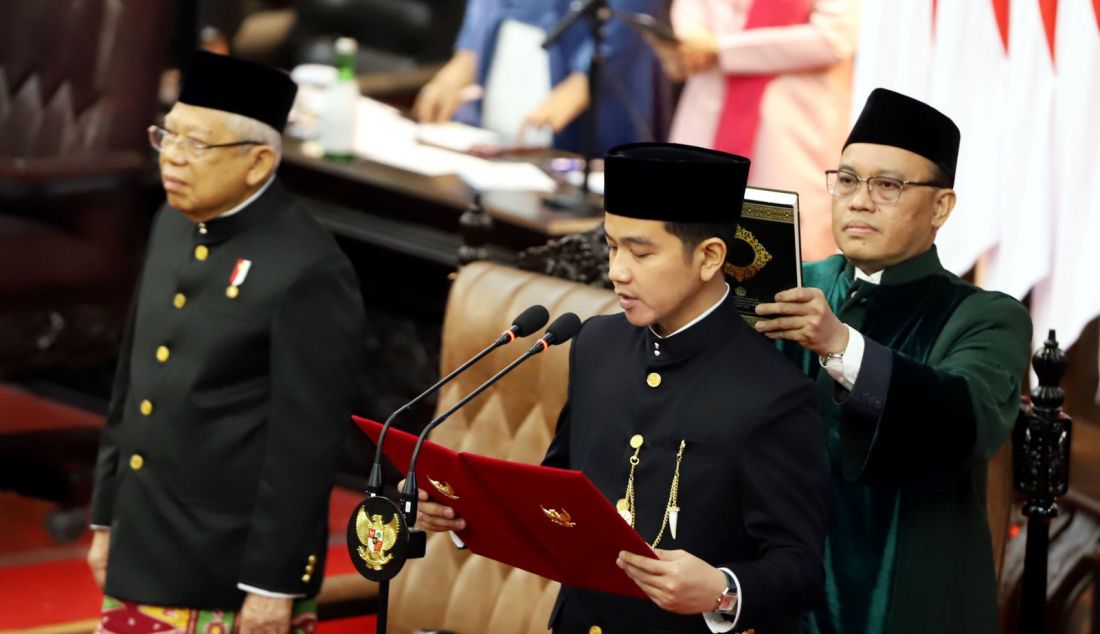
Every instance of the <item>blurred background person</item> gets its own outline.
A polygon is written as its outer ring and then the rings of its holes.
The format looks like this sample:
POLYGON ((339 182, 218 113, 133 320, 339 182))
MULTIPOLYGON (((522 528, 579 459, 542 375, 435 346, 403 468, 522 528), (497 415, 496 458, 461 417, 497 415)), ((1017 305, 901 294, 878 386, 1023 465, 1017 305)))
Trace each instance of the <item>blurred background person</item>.
POLYGON ((807 260, 819 260, 837 252, 829 221, 830 198, 822 186, 823 171, 832 166, 834 148, 842 143, 848 130, 853 61, 858 35, 861 0, 672 0, 671 19, 679 44, 651 41, 670 79, 686 82, 673 118, 669 141, 718 149, 752 158, 749 185, 798 191, 801 211, 802 256, 807 260))
POLYGON ((115 384, 100 446, 91 515, 96 532, 86 559, 105 594, 99 632, 153 632, 174 626, 192 631, 201 626, 239 632, 312 632, 327 552, 326 521, 333 469, 362 378, 363 307, 353 267, 335 241, 276 180, 283 130, 297 87, 285 72, 209 52, 196 52, 190 61, 179 99, 160 126, 149 126, 149 139, 157 153, 167 201, 154 220, 145 265, 119 355, 115 384))
MULTIPOLYGON (((459 114, 460 119, 504 134, 505 140, 528 145, 545 145, 553 134, 553 147, 583 152, 585 128, 582 115, 590 102, 587 76, 594 49, 588 18, 574 25, 547 51, 540 47, 545 36, 569 11, 572 3, 567 0, 470 0, 451 60, 421 89, 413 111, 420 122, 442 122, 451 120, 464 102, 478 97, 477 85, 483 87, 483 98, 472 110, 459 114)), ((614 16, 606 25, 604 35, 606 61, 600 84, 598 139, 594 151, 600 153, 617 144, 655 138, 659 72, 656 58, 637 32, 614 16)), ((661 4, 656 0, 611 0, 611 9, 654 14, 661 4)))

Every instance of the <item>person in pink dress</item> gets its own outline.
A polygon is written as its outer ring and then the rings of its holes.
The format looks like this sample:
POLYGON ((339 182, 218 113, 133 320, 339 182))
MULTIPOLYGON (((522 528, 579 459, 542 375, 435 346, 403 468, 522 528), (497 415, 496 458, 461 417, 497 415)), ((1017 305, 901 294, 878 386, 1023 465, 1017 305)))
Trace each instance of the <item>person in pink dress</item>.
POLYGON ((830 197, 825 188, 824 171, 835 163, 835 148, 842 144, 848 130, 853 57, 858 37, 860 0, 672 0, 671 23, 681 43, 677 46, 651 41, 669 77, 686 81, 672 124, 669 140, 749 156, 752 160, 749 185, 798 191, 802 213, 802 253, 805 260, 821 259, 837 253, 830 226, 830 197))

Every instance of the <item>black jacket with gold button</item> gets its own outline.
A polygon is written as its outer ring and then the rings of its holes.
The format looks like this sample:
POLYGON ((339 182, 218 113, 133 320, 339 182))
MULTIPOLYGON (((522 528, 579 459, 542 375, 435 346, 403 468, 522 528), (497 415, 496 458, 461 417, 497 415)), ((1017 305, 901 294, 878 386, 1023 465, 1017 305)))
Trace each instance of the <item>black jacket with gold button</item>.
MULTIPOLYGON (((643 438, 635 473, 636 529, 648 543, 657 538, 668 505, 679 445, 684 442, 678 491, 678 529, 675 539, 666 528, 658 548, 683 549, 717 567, 728 567, 738 577, 743 599, 736 632, 756 628, 757 633, 797 632, 799 617, 821 599, 824 589, 823 557, 828 493, 828 473, 825 438, 812 384, 764 338, 745 324, 730 297, 698 323, 668 338, 657 338, 650 329, 631 326, 621 314, 587 320, 572 346, 568 401, 543 464, 582 470, 613 504, 626 495, 634 434, 643 438)), ((556 632, 586 632, 595 625, 605 634, 657 632, 710 632, 703 616, 668 613, 649 601, 563 587, 550 623, 556 632)))
POLYGON ((336 453, 347 429, 362 374, 363 310, 355 272, 335 242, 275 181, 258 199, 234 215, 195 225, 174 209, 163 207, 154 222, 139 288, 124 340, 98 463, 92 523, 111 527, 111 545, 105 593, 111 596, 148 604, 238 610, 244 597, 238 583, 273 592, 310 596, 317 593, 323 576, 327 537, 328 495, 336 453))

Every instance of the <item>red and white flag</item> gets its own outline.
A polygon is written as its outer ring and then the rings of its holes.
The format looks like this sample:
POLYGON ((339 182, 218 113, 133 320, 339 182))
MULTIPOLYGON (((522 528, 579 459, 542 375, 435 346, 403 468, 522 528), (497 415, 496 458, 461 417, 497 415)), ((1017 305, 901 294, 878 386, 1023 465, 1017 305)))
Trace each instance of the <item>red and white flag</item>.
POLYGON ((853 73, 852 113, 849 120, 855 123, 869 95, 875 88, 884 87, 924 101, 928 98, 930 75, 929 64, 932 48, 933 0, 895 0, 887 2, 877 0, 864 2, 859 43, 853 73))
POLYGON ((1057 70, 1053 145, 1056 156, 1056 175, 1052 185, 1057 194, 1057 202, 1053 210, 1054 242, 1051 276, 1034 290, 1032 301, 1036 348, 1045 338, 1049 329, 1056 328, 1061 346, 1065 348, 1074 342, 1087 324, 1100 313, 1100 164, 1100 61, 1100 1, 1064 0, 1058 6, 1055 55, 1057 70))
POLYGON ((1000 198, 988 201, 996 206, 999 219, 999 244, 989 252, 983 287, 1002 291, 1021 299, 1037 284, 1049 276, 1052 250, 1052 211, 1056 206, 1054 180, 1056 173, 1053 148, 1054 116, 1055 62, 1051 45, 1053 29, 1049 12, 1052 6, 1056 9, 1057 0, 1012 0, 1009 12, 1009 75, 1004 103, 990 103, 990 112, 1003 112, 1003 142, 987 150, 988 160, 996 162, 1000 173, 1000 198))
POLYGON ((996 0, 937 0, 929 103, 949 116, 959 127, 962 133, 956 176, 957 206, 935 241, 944 267, 960 275, 972 269, 981 256, 995 245, 999 238, 999 208, 991 202, 998 199, 1001 185, 1001 166, 996 159, 995 149, 1005 136, 1005 120, 1000 116, 1001 96, 1006 93, 1008 76, 1007 41, 1001 37, 1007 34, 1007 24, 1000 21, 996 0))

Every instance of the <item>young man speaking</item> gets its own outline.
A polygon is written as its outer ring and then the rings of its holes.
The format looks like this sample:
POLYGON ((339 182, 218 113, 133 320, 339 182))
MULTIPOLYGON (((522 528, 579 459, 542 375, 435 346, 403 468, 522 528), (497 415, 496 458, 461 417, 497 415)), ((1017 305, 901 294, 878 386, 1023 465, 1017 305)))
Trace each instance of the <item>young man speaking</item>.
MULTIPOLYGON (((605 232, 610 250, 610 275, 624 313, 588 320, 572 344, 568 398, 544 464, 583 471, 658 554, 657 560, 621 553, 617 563, 649 597, 649 601, 563 586, 550 620, 553 631, 566 633, 721 632, 755 629, 759 634, 797 631, 800 615, 815 605, 823 592, 823 552, 828 482, 824 434, 811 385, 765 338, 752 331, 736 310, 723 270, 740 214, 750 161, 729 154, 682 145, 645 143, 617 147, 606 156, 605 232)), ((425 502, 418 525, 433 530, 460 529, 464 524, 447 508, 425 502)))

